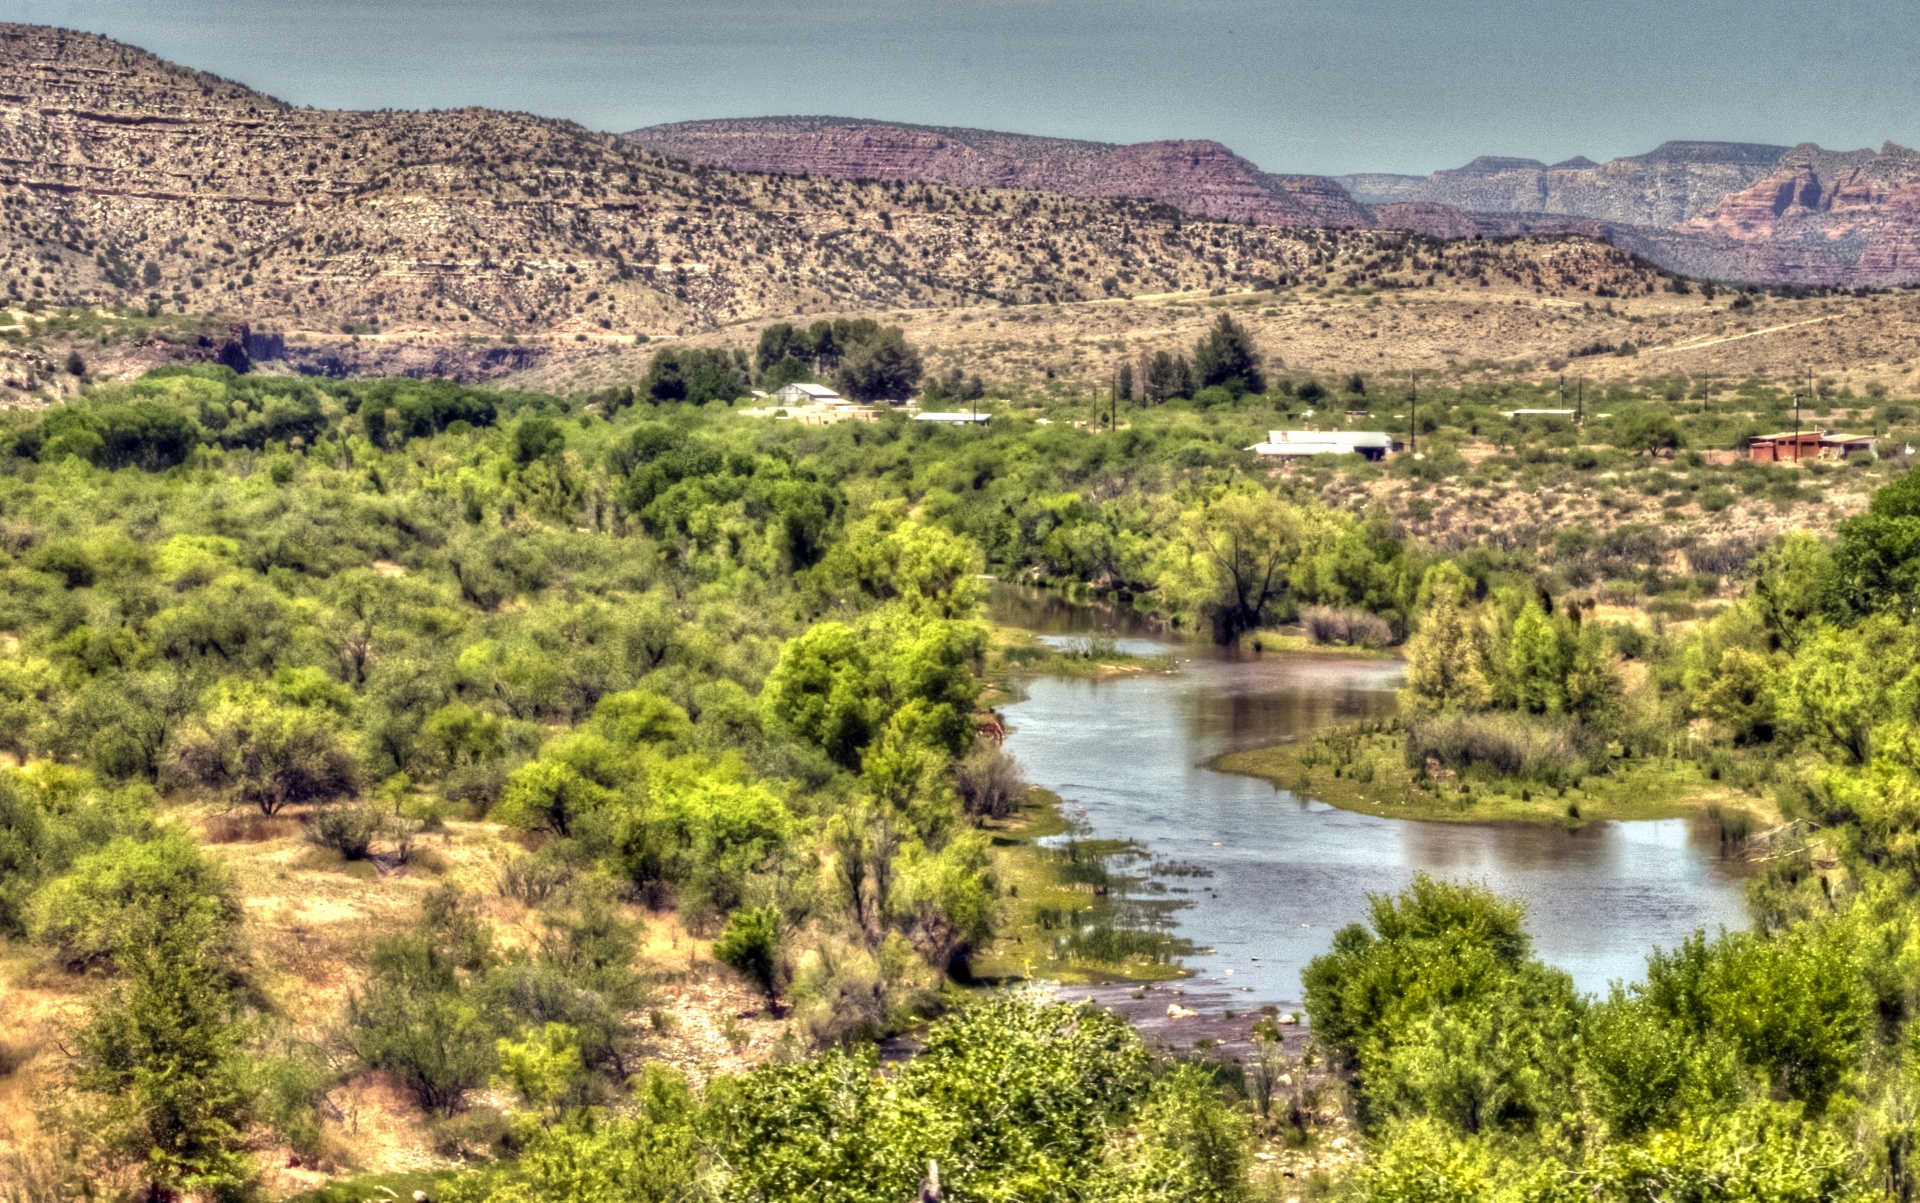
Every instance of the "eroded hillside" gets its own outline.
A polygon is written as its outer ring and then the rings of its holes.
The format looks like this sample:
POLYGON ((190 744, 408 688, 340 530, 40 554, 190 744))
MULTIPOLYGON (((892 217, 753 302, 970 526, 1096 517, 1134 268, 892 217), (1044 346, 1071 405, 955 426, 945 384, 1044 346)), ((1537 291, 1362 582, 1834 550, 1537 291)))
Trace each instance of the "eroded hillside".
POLYGON ((1194 222, 1142 201, 1069 199, 1024 192, 787 178, 678 167, 619 140, 562 121, 476 109, 436 112, 335 112, 301 109, 96 36, 15 25, 0 27, 0 196, 0 290, 18 302, 143 304, 152 309, 225 313, 314 333, 433 330, 485 333, 671 334, 760 315, 834 307, 1068 300, 1279 279, 1374 249, 1374 236, 1194 222))

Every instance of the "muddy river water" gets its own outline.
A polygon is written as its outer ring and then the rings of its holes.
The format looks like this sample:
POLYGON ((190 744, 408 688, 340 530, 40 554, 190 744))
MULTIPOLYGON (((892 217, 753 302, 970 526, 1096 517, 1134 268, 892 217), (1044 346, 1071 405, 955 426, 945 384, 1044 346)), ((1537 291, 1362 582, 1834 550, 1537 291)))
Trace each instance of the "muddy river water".
POLYGON ((1163 876, 1169 898, 1188 903, 1169 916, 1177 933, 1216 954, 1192 958, 1201 986, 1224 987, 1253 1001, 1298 1002, 1302 967, 1325 950, 1338 927, 1365 918, 1368 892, 1401 890, 1418 871, 1480 882, 1525 902, 1537 953, 1570 973, 1583 991, 1603 992, 1611 980, 1639 980, 1650 948, 1674 945, 1696 930, 1744 926, 1744 867, 1723 858, 1718 838, 1705 824, 1683 820, 1591 824, 1577 830, 1546 826, 1433 823, 1379 818, 1341 811, 1259 780, 1212 771, 1206 763, 1223 752, 1282 743, 1326 723, 1390 713, 1399 664, 1318 656, 1225 657, 1206 647, 1143 631, 1114 616, 1064 606, 1049 597, 1001 586, 994 590, 995 619, 1062 641, 1104 629, 1128 651, 1172 653, 1181 660, 1176 671, 1094 681, 1045 678, 1032 681, 1025 699, 1002 708, 1011 728, 1006 745, 1030 781, 1060 794, 1096 836, 1133 839, 1157 860, 1202 867, 1209 876, 1163 876))

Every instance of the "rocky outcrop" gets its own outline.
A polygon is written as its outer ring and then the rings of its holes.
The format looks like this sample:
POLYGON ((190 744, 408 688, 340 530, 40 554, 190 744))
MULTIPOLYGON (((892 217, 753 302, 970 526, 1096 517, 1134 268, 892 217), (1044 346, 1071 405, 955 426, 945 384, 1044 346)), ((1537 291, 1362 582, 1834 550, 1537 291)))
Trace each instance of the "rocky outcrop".
POLYGON ((1414 202, 1445 205, 1476 213, 1547 214, 1589 218, 1625 225, 1667 226, 1677 224, 1763 177, 1780 159, 1785 147, 1738 143, 1669 142, 1651 152, 1598 164, 1581 156, 1552 166, 1536 160, 1486 156, 1458 169, 1443 170, 1424 177, 1373 174, 1338 177, 1357 201, 1372 205, 1414 202))
POLYGON ((941 183, 955 186, 1019 188, 1079 197, 1128 197, 1156 201, 1204 218, 1278 225, 1365 228, 1374 222, 1338 183, 1321 176, 1267 174, 1216 141, 1168 141, 1120 145, 984 131, 826 117, 795 117, 685 122, 646 128, 624 135, 629 142, 673 159, 739 170, 839 178, 941 183))
POLYGON ((1786 151, 1769 174, 1660 236, 1679 253, 1707 261, 1728 278, 1844 285, 1893 285, 1920 280, 1920 153, 1889 142, 1879 151, 1830 152, 1808 143, 1786 151))

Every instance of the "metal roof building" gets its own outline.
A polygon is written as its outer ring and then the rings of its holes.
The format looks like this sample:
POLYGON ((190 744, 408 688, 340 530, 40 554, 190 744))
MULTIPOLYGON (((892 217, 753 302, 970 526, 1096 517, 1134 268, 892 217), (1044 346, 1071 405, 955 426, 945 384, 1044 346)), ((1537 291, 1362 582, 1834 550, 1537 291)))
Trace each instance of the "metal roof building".
POLYGON ((1395 441, 1391 435, 1381 432, 1324 432, 1271 430, 1268 441, 1246 448, 1257 455, 1270 458, 1293 458, 1324 454, 1358 454, 1370 460, 1383 460, 1395 447, 1395 441))

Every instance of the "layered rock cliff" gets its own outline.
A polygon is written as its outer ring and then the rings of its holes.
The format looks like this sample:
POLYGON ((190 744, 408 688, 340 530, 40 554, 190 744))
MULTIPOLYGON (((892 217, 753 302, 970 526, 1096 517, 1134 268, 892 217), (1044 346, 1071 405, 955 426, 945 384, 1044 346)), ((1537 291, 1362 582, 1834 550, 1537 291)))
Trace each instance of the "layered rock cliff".
POLYGON ((1888 142, 1880 151, 1830 152, 1808 143, 1786 151, 1764 177, 1657 236, 1660 242, 1728 277, 1846 285, 1893 285, 1920 280, 1920 153, 1888 142))
POLYGON ((1120 145, 986 131, 826 117, 791 117, 687 122, 645 128, 625 135, 628 141, 669 158, 739 170, 840 178, 939 183, 958 186, 1021 188, 1079 197, 1128 197, 1158 201, 1199 217, 1277 225, 1365 228, 1375 223, 1338 183, 1321 176, 1267 174, 1216 141, 1169 141, 1120 145))
POLYGON ((1361 203, 1373 205, 1412 202, 1446 205, 1474 213, 1546 214, 1590 218, 1625 225, 1670 226, 1685 220, 1768 174, 1787 148, 1741 143, 1669 142, 1647 154, 1620 158, 1601 165, 1583 157, 1552 165, 1529 159, 1482 157, 1461 168, 1439 171, 1424 177, 1371 174, 1340 177, 1339 182, 1361 203))

